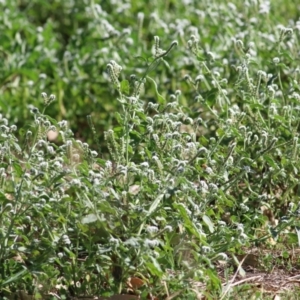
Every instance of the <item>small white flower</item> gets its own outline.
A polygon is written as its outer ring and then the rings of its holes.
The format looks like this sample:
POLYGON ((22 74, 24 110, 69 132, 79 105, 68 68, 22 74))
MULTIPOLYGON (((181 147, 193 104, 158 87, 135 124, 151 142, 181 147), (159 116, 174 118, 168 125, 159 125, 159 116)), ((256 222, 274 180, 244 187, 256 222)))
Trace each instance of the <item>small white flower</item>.
POLYGON ((207 246, 202 246, 202 251, 205 253, 209 253, 211 251, 211 247, 207 246))
POLYGON ((70 239, 69 239, 68 235, 63 235, 62 238, 63 243, 67 245, 70 245, 71 243, 70 239))
POLYGON ((44 99, 47 98, 47 94, 44 92, 42 93, 41 94, 41 95, 44 99))
POLYGON ((155 247, 160 245, 162 243, 158 240, 154 240, 146 239, 144 241, 144 245, 150 247, 155 247))
POLYGON ((158 228, 155 226, 148 226, 146 229, 146 231, 150 233, 154 233, 158 232, 158 228))
POLYGON ((44 162, 41 162, 39 166, 41 170, 45 171, 46 170, 48 169, 48 163, 43 161, 44 162))
POLYGON ((11 125, 10 127, 10 131, 13 132, 15 132, 17 130, 17 126, 15 125, 11 125))
POLYGON ((166 226, 165 226, 164 230, 170 232, 174 231, 173 230, 172 226, 168 225, 166 226))
POLYGON ((222 227, 225 227, 226 226, 226 222, 222 221, 218 221, 218 225, 222 227))
POLYGON ((60 128, 62 129, 67 128, 67 121, 63 120, 57 123, 60 128))
POLYGON ((92 158, 93 156, 94 158, 98 156, 98 153, 97 152, 93 150, 94 151, 91 151, 92 158))
POLYGON ((110 161, 106 161, 105 164, 106 169, 111 169, 112 167, 112 162, 110 161))
POLYGON ((210 183, 209 185, 209 189, 213 191, 217 191, 218 189, 217 185, 213 183, 210 183))
POLYGON ((147 162, 143 162, 139 165, 143 168, 149 168, 149 163, 147 162))
POLYGON ((219 253, 218 256, 223 260, 227 261, 228 259, 228 258, 227 254, 223 253, 219 253))
POLYGON ((66 142, 66 146, 69 147, 71 147, 73 143, 72 144, 72 140, 67 140, 66 142))
POLYGON ((127 240, 122 244, 127 245, 129 245, 133 247, 139 247, 139 242, 140 240, 136 238, 133 237, 127 240))
POLYGON ((47 152, 50 154, 54 154, 55 152, 53 147, 52 146, 48 146, 47 148, 47 152))
POLYGON ((208 187, 207 183, 203 180, 200 180, 199 185, 199 189, 200 187, 201 191, 205 193, 208 192, 209 187, 208 187))
POLYGON ((246 240, 248 239, 248 236, 243 232, 242 232, 239 237, 241 238, 239 239, 246 240))
POLYGON ((241 233, 245 232, 244 231, 244 225, 240 223, 238 223, 237 226, 237 230, 241 233))
POLYGON ((213 174, 213 172, 212 168, 208 167, 205 169, 206 173, 208 173, 209 175, 213 174))
POLYGON ((77 186, 80 187, 81 185, 81 181, 79 179, 75 178, 76 179, 72 179, 70 183, 72 187, 73 186, 77 186))
POLYGON ((119 246, 119 242, 120 243, 118 239, 113 237, 112 236, 109 240, 109 242, 116 245, 117 246, 119 246))

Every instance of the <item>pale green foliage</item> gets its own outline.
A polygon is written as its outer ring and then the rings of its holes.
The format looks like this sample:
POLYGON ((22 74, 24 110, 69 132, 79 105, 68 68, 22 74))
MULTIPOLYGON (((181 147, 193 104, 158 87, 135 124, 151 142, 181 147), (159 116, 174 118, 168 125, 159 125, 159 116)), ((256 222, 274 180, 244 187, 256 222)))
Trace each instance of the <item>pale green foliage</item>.
MULTIPOLYGON (((105 295, 126 291, 126 279, 131 276, 143 277, 145 284, 141 291, 142 300, 150 293, 160 298, 181 290, 180 299, 195 299, 196 292, 212 299, 226 296, 216 269, 220 261, 232 267, 231 257, 246 248, 256 246, 268 247, 270 240, 291 248, 299 245, 298 234, 291 229, 299 226, 298 184, 300 99, 298 57, 299 21, 294 20, 292 3, 288 5, 286 25, 278 24, 279 13, 265 1, 245 1, 244 5, 217 1, 190 1, 158 3, 152 14, 139 13, 134 25, 131 16, 139 7, 139 3, 116 1, 114 8, 118 13, 108 14, 111 7, 83 1, 85 12, 92 19, 86 24, 91 35, 84 36, 79 29, 73 39, 81 47, 70 48, 63 56, 63 64, 54 69, 57 95, 46 95, 45 76, 30 75, 37 88, 29 91, 27 85, 22 91, 10 77, 1 91, 4 100, 22 94, 27 102, 33 95, 38 109, 30 104, 26 112, 18 106, 14 116, 12 106, 3 111, 0 121, 0 282, 2 298, 16 290, 24 290, 37 295, 45 295, 54 289, 60 296, 105 295), (109 107, 113 105, 113 113, 108 109, 104 115, 113 115, 103 134, 99 129, 101 109, 92 111, 87 122, 95 142, 92 146, 76 138, 67 121, 61 119, 64 114, 64 88, 68 97, 69 116, 76 116, 78 105, 85 108, 87 102, 71 103, 79 90, 97 103, 109 107), (21 115, 31 117, 20 131, 15 123, 21 115), (46 115, 57 104, 61 113, 58 120, 46 115), (119 14, 123 14, 128 26, 122 32, 119 14), (95 46, 99 37, 106 47, 90 47, 85 38, 95 46), (59 137, 53 142, 48 136, 55 131, 59 137), (101 84, 93 82, 96 72, 101 84), (267 210, 272 212, 273 219, 268 220, 267 210), (97 65, 106 66, 99 74, 97 65), (91 64, 89 70, 84 68, 87 61, 91 64), (180 15, 173 17, 172 8, 180 15), (114 26, 112 15, 118 18, 114 26), (151 36, 150 43, 144 36, 151 36)), ((62 48, 51 38, 43 33, 46 28, 37 30, 36 47, 43 45, 41 57, 43 72, 48 69, 43 57, 49 55, 52 68, 56 62, 53 53, 62 48)), ((23 57, 19 47, 23 42, 17 33, 15 42, 19 60, 23 57)), ((9 53, 8 64, 15 65, 14 55, 9 53)), ((36 53, 34 49, 29 60, 33 61, 36 53)), ((70 12, 70 7, 62 5, 65 11, 70 12)))

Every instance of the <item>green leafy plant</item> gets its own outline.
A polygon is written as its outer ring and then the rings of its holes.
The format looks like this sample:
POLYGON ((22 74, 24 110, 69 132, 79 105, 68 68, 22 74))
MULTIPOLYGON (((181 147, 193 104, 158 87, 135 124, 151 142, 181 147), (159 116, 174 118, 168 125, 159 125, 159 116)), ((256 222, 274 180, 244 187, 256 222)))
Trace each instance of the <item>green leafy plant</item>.
POLYGON ((0 284, 1 298, 7 299, 23 291, 37 299, 48 297, 108 296, 130 292, 144 299, 151 296, 168 299, 225 298, 235 295, 229 276, 245 275, 246 268, 238 258, 256 247, 264 253, 259 260, 262 264, 255 267, 270 271, 275 266, 284 266, 290 270, 298 265, 290 258, 290 251, 299 245, 298 171, 299 167, 299 88, 298 52, 299 26, 292 3, 286 4, 286 19, 281 17, 280 2, 270 8, 268 2, 248 1, 243 8, 239 2, 226 4, 221 1, 176 3, 172 1, 149 4, 154 13, 141 13, 141 3, 135 1, 99 4, 85 1, 73 3, 69 1, 46 4, 42 1, 0 3, 5 13, 0 16, 3 33, 0 96, 1 111, 0 126, 0 284), (275 260, 272 251, 283 250, 283 255, 275 260), (220 276, 220 264, 226 276, 220 276), (65 18, 72 13, 75 18, 65 18), (49 97, 44 91, 53 92, 49 97))

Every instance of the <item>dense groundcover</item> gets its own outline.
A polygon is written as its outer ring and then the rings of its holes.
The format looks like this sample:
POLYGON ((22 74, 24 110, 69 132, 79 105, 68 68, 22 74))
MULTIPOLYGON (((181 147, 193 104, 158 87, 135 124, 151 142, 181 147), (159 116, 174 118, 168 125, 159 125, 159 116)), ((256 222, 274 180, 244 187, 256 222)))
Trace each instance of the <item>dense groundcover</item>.
POLYGON ((0 299, 76 299, 84 296, 101 299, 231 299, 238 297, 270 299, 281 292, 283 286, 288 286, 288 297, 299 297, 299 291, 290 285, 299 270, 297 250, 300 244, 299 221, 299 131, 300 109, 299 63, 300 5, 284 1, 183 1, 152 1, 146 5, 143 1, 83 1, 2 0, 0 4, 1 55, 0 69, 0 299), (267 292, 257 291, 253 280, 262 285, 264 276, 274 274, 286 280, 267 292), (107 298, 121 294, 128 295, 118 298, 107 298))

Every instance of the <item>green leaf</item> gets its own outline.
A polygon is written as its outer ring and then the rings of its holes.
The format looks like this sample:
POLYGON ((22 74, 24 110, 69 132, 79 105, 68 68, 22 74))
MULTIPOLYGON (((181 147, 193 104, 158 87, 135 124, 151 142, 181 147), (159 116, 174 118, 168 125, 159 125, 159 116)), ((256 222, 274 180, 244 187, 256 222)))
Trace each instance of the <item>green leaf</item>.
POLYGON ((282 253, 282 255, 284 259, 288 259, 290 257, 290 253, 288 251, 284 250, 282 253))
POLYGON ((204 92, 201 94, 206 103, 210 106, 212 106, 216 104, 216 100, 219 93, 219 90, 217 88, 213 88, 208 91, 204 92))
POLYGON ((121 85, 121 92, 127 95, 129 95, 130 89, 129 81, 127 80, 122 80, 121 85))
POLYGON ((75 258, 76 256, 73 252, 66 247, 63 247, 64 251, 68 254, 70 258, 75 258))
POLYGON ((51 186, 58 182, 61 178, 65 177, 68 173, 66 172, 60 172, 60 174, 52 178, 49 184, 49 186, 51 186))
POLYGON ((150 257, 150 260, 151 258, 152 262, 147 262, 146 264, 148 268, 152 275, 156 276, 161 277, 164 273, 161 268, 159 264, 155 258, 154 257, 150 257))
POLYGON ((2 191, 0 191, 0 202, 3 207, 5 203, 6 205, 6 202, 10 202, 10 201, 2 191))
POLYGON ((206 136, 203 135, 201 137, 200 135, 199 141, 202 146, 207 146, 209 143, 208 139, 204 137, 206 136))
POLYGON ((119 125, 123 125, 124 123, 124 119, 119 112, 115 112, 114 115, 119 125))
POLYGON ((175 209, 177 209, 180 213, 181 217, 183 220, 184 227, 186 228, 189 233, 197 237, 200 241, 204 242, 203 239, 204 235, 200 232, 190 218, 186 210, 186 209, 182 203, 174 203, 173 205, 175 209))
POLYGON ((123 132, 124 131, 124 127, 118 126, 120 127, 116 127, 112 130, 114 130, 114 133, 123 132))
POLYGON ((13 282, 17 280, 21 277, 25 278, 24 277, 24 276, 27 272, 28 274, 28 270, 26 269, 24 269, 22 270, 11 277, 4 282, 3 281, 2 286, 4 286, 9 283, 13 282))
POLYGON ((143 112, 137 111, 136 114, 139 118, 146 122, 147 119, 147 115, 143 112))
POLYGON ((20 166, 21 165, 15 162, 14 162, 12 163, 15 174, 19 177, 21 177, 23 173, 22 167, 20 166))
POLYGON ((233 253, 232 255, 233 259, 235 263, 238 267, 238 271, 241 276, 244 277, 245 277, 246 273, 244 269, 242 267, 241 263, 238 259, 233 253))
POLYGON ((225 133, 224 129, 220 128, 218 128, 216 132, 216 135, 219 137, 221 137, 225 135, 225 133))
POLYGON ((147 79, 149 79, 152 83, 155 89, 155 93, 157 98, 157 102, 160 104, 165 104, 166 102, 166 101, 163 97, 163 96, 159 94, 157 85, 155 81, 155 80, 148 76, 147 75, 147 79))
POLYGON ((96 214, 90 214, 86 215, 86 216, 82 218, 81 223, 83 224, 87 224, 92 223, 98 220, 98 218, 96 214))
POLYGON ((148 216, 152 214, 156 209, 163 198, 164 196, 164 194, 160 194, 153 202, 149 209, 149 210, 147 214, 148 216))
POLYGON ((287 244, 290 245, 294 245, 298 243, 299 246, 300 244, 300 234, 298 237, 298 234, 289 232, 286 234, 287 238, 287 244))
POLYGON ((136 140, 140 140, 141 136, 141 134, 135 130, 132 130, 129 132, 132 139, 136 141, 136 140))
POLYGON ((275 169, 279 168, 278 167, 278 166, 274 160, 272 156, 268 155, 264 155, 264 159, 269 165, 270 166, 275 169))
POLYGON ((201 62, 206 61, 206 60, 205 56, 201 53, 199 52, 201 51, 198 51, 197 56, 197 60, 201 62))
POLYGON ((148 59, 141 56, 135 56, 134 58, 138 60, 141 60, 148 64, 148 59))
POLYGON ((206 215, 204 215, 203 218, 203 220, 208 227, 210 232, 213 233, 214 231, 214 226, 210 218, 206 215))
POLYGON ((56 126, 57 126, 57 122, 58 124, 57 120, 47 115, 44 115, 44 117, 46 117, 51 123, 52 124, 56 126))
POLYGON ((14 147, 17 152, 21 153, 22 151, 22 150, 18 143, 13 142, 14 147))

